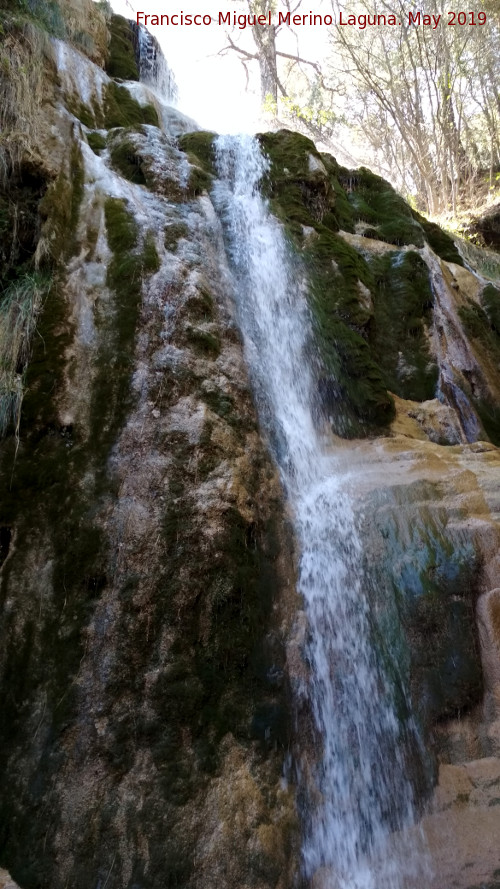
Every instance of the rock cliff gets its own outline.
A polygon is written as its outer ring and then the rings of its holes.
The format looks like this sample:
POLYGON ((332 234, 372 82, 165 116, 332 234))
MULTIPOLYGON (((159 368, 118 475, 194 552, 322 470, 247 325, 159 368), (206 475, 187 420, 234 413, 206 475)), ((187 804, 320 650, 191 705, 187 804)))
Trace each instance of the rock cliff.
MULTIPOLYGON (((210 191, 215 175, 212 134, 203 133, 139 80, 137 32, 123 19, 110 19, 91 1, 0 3, 2 108, 0 154, 0 424, 4 436, 0 453, 1 673, 2 688, 0 862, 22 888, 290 887, 300 885, 300 801, 296 801, 289 753, 309 743, 308 714, 298 713, 295 693, 304 672, 304 621, 295 587, 296 555, 288 510, 266 436, 260 428, 232 300, 232 277, 210 191)), ((373 634, 393 676, 402 712, 414 711, 423 745, 409 759, 433 866, 428 888, 498 886, 500 747, 500 263, 492 253, 457 248, 451 238, 410 209, 388 184, 365 169, 348 171, 302 136, 283 131, 258 137, 270 164, 263 188, 309 280, 308 300, 315 331, 317 412, 326 447, 338 449, 365 544, 364 569, 373 608, 373 634)))

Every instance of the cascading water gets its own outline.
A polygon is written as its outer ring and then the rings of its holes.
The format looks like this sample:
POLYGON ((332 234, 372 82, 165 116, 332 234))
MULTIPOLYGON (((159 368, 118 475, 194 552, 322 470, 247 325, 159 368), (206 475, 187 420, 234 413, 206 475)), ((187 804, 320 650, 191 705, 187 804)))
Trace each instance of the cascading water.
POLYGON ((166 103, 176 103, 178 99, 178 89, 174 74, 169 66, 161 49, 155 37, 143 26, 132 23, 136 36, 138 48, 138 60, 140 77, 141 81, 154 89, 166 103))
POLYGON ((234 270, 237 307, 248 360, 263 420, 270 436, 293 513, 300 553, 299 584, 308 618, 308 696, 321 749, 312 762, 298 762, 299 781, 304 784, 304 796, 312 802, 306 803, 303 860, 305 875, 326 889, 398 889, 425 885, 425 857, 407 843, 397 851, 396 837, 413 819, 413 795, 406 773, 402 725, 396 716, 391 685, 379 666, 371 641, 371 618, 360 567, 362 552, 352 506, 334 456, 325 452, 315 421, 313 367, 310 359, 312 332, 305 295, 280 226, 269 213, 258 186, 268 167, 255 137, 220 137, 216 143, 219 177, 213 196, 224 220, 228 248, 234 270))

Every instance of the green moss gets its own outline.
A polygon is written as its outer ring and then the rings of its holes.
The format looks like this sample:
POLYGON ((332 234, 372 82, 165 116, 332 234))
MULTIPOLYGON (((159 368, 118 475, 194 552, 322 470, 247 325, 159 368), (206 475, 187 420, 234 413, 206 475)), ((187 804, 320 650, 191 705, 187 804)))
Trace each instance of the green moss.
POLYGON ((402 199, 387 184, 375 177, 373 184, 367 171, 352 173, 340 167, 332 156, 318 153, 313 143, 305 137, 285 131, 258 136, 262 147, 270 160, 270 171, 264 187, 270 197, 271 209, 281 219, 307 267, 309 282, 309 298, 319 348, 320 364, 318 387, 320 399, 336 433, 346 436, 362 435, 388 424, 394 417, 394 403, 387 390, 387 383, 371 340, 374 317, 373 303, 375 286, 372 270, 363 256, 336 233, 339 229, 353 231, 357 216, 351 197, 353 188, 368 190, 372 185, 378 194, 380 216, 376 224, 388 225, 396 210, 403 216, 415 235, 414 229, 421 234, 402 199), (304 232, 304 225, 313 231, 304 232))
POLYGON ((60 6, 56 0, 18 0, 17 7, 21 12, 25 12, 36 23, 53 36, 63 39, 67 38, 67 29, 63 14, 60 6))
POLYGON ((204 322, 208 322, 213 320, 215 315, 215 302, 213 296, 208 290, 202 288, 198 290, 187 299, 185 305, 191 319, 195 321, 204 322))
POLYGON ((40 203, 47 189, 47 180, 43 174, 37 174, 30 165, 27 167, 22 165, 12 174, 6 191, 0 190, 0 291, 4 290, 20 276, 32 271, 32 261, 40 234, 40 203))
POLYGON ((110 149, 110 157, 112 165, 127 179, 135 184, 146 185, 147 181, 144 170, 142 157, 137 151, 136 147, 130 139, 123 138, 112 143, 110 149))
POLYGON ((402 253, 395 252, 373 257, 370 265, 374 280, 374 318, 369 330, 369 340, 375 360, 382 371, 385 384, 391 391, 403 398, 421 401, 434 398, 438 376, 438 369, 431 355, 426 330, 432 323, 433 296, 427 266, 420 256, 412 251, 402 253))
POLYGON ((242 423, 241 417, 231 396, 217 389, 202 391, 201 396, 205 402, 213 412, 223 419, 233 427, 237 429, 241 427, 242 423))
POLYGON ((106 149, 106 139, 98 132, 92 132, 87 135, 87 140, 89 145, 95 154, 99 155, 101 150, 106 149))
POLYGON ((500 336, 500 290, 492 284, 488 284, 484 289, 481 295, 481 302, 487 316, 492 331, 498 336, 500 336))
POLYGON ((157 272, 161 265, 160 260, 155 243, 154 235, 150 230, 146 235, 143 246, 142 255, 142 268, 145 273, 150 274, 157 272))
POLYGON ((314 274, 318 276, 321 290, 329 289, 328 300, 331 309, 335 308, 336 313, 340 319, 359 329, 363 328, 369 320, 372 310, 362 304, 358 282, 361 282, 369 291, 373 286, 373 278, 365 258, 343 239, 318 225, 317 230, 319 235, 303 253, 311 265, 314 274))
MULTIPOLYGON (((16 544, 4 562, 1 579, 3 598, 29 577, 28 564, 47 568, 48 584, 34 582, 34 589, 22 590, 23 626, 13 613, 5 628, 2 664, 9 693, 0 730, 0 761, 5 791, 0 802, 0 838, 4 859, 27 885, 53 885, 54 837, 60 827, 54 795, 55 776, 66 756, 66 732, 78 709, 75 680, 85 649, 85 629, 105 584, 108 556, 96 514, 104 497, 109 496, 112 481, 107 474, 107 459, 130 400, 130 382, 137 315, 140 309, 141 277, 158 264, 152 237, 147 237, 141 251, 136 225, 123 202, 109 199, 105 207, 108 241, 113 254, 108 269, 107 285, 113 293, 97 316, 100 335, 90 410, 91 432, 79 426, 60 426, 60 402, 66 386, 67 356, 73 342, 72 311, 65 286, 65 269, 72 250, 81 249, 76 234, 83 187, 83 172, 79 151, 71 147, 71 176, 59 175, 42 200, 47 233, 52 235, 52 284, 46 296, 33 343, 33 354, 26 373, 27 392, 24 400, 20 440, 17 455, 14 436, 7 436, 0 457, 0 544, 7 546, 14 527, 16 544), (45 804, 54 812, 50 823, 35 816, 45 804), (26 732, 41 702, 39 724, 35 732, 26 732)), ((78 837, 75 856, 85 859, 85 866, 77 864, 69 879, 72 885, 83 887, 90 867, 95 874, 107 855, 94 862, 95 848, 106 849, 108 839, 97 840, 93 827, 88 836, 78 837)), ((109 734, 117 737, 117 750, 100 750, 109 760, 109 775, 117 774, 131 758, 126 746, 124 722, 116 718, 109 734)), ((112 837, 112 824, 104 817, 111 793, 102 807, 102 830, 112 837)), ((105 878, 114 859, 111 852, 105 878)), ((40 229, 29 219, 33 232, 40 229)))
POLYGON ((186 338, 191 345, 201 354, 207 357, 217 358, 220 353, 221 347, 219 337, 215 334, 200 327, 189 325, 186 329, 186 338))
POLYGON ((114 311, 99 318, 102 347, 97 360, 97 372, 92 392, 90 412, 90 428, 95 451, 100 456, 105 454, 115 439, 130 405, 130 378, 136 327, 140 305, 143 262, 137 251, 138 241, 138 230, 133 216, 127 211, 125 201, 109 197, 105 202, 105 213, 108 241, 113 257, 108 266, 106 284, 115 294, 114 311))
POLYGON ((422 228, 424 232, 425 238, 434 252, 444 261, 454 263, 463 267, 464 263, 452 237, 439 226, 431 222, 416 211, 412 210, 412 215, 422 228))
POLYGON ((216 174, 215 164, 214 141, 216 137, 216 133, 201 131, 189 133, 179 136, 178 142, 180 149, 190 155, 192 155, 194 163, 208 173, 212 175, 216 174))
POLYGON ((171 252, 175 252, 177 248, 178 242, 181 238, 186 238, 189 232, 188 226, 184 223, 180 222, 178 223, 169 223, 165 229, 164 234, 164 244, 166 249, 171 252))
POLYGON ((212 176, 204 170, 196 166, 192 166, 190 170, 187 189, 190 196, 195 197, 209 190, 212 184, 212 176))
POLYGON ((94 128, 97 124, 93 109, 84 103, 77 94, 65 95, 65 104, 68 111, 84 124, 87 128, 94 128))
POLYGON ((320 156, 313 142, 308 138, 298 133, 286 130, 281 130, 275 133, 270 132, 258 135, 258 139, 264 152, 271 162, 270 178, 273 182, 285 174, 294 179, 299 180, 309 177, 308 155, 312 155, 320 160, 320 156), (288 173, 284 174, 286 169, 288 173))
POLYGON ((106 71, 110 77, 126 80, 139 81, 139 72, 137 64, 133 32, 127 19, 118 15, 113 15, 108 24, 110 34, 109 53, 106 65, 106 71))
POLYGON ((33 346, 33 354, 26 373, 27 391, 23 406, 20 446, 14 459, 15 439, 6 439, 0 463, 0 527, 16 527, 16 551, 4 567, 2 582, 4 595, 12 576, 23 575, 26 563, 36 550, 50 559, 52 596, 26 598, 23 633, 28 647, 19 646, 18 629, 7 630, 4 658, 9 694, 4 710, 8 732, 2 739, 0 758, 5 790, 0 821, 17 827, 1 840, 4 853, 26 876, 27 885, 36 885, 38 880, 52 882, 49 876, 52 838, 58 827, 57 815, 49 826, 33 816, 43 800, 51 801, 54 771, 61 754, 62 735, 75 706, 75 687, 73 683, 83 652, 83 629, 89 617, 89 610, 105 580, 105 553, 99 529, 95 526, 89 499, 81 492, 80 481, 88 466, 89 455, 78 431, 60 426, 56 401, 63 385, 66 351, 73 337, 67 318, 69 310, 61 283, 56 277, 44 304, 33 346), (45 702, 40 724, 41 741, 36 757, 36 781, 17 784, 16 770, 11 764, 19 756, 32 756, 31 738, 26 738, 27 709, 42 698, 45 702), (45 552, 42 540, 50 542, 45 552), (26 857, 26 841, 31 853, 26 857))
POLYGON ((110 129, 117 127, 130 127, 137 128, 144 124, 159 126, 158 116, 154 107, 150 105, 141 106, 131 95, 127 88, 112 82, 107 86, 104 101, 105 128, 110 129))
POLYGON ((264 190, 270 199, 273 212, 286 224, 288 229, 298 236, 302 235, 302 226, 312 226, 321 222, 332 230, 337 231, 340 227, 340 219, 344 222, 345 206, 340 198, 338 217, 336 213, 337 207, 337 194, 333 184, 334 178, 327 176, 328 171, 314 144, 304 136, 284 130, 274 133, 266 133, 258 136, 263 151, 270 160, 270 171, 263 184, 264 190), (317 162, 318 169, 310 168, 310 158, 317 162), (321 165, 325 168, 325 172, 321 172, 321 165))
POLYGON ((367 343, 364 338, 341 321, 330 316, 326 322, 324 313, 316 306, 314 310, 318 325, 318 338, 325 371, 325 375, 319 380, 319 394, 334 431, 338 434, 348 438, 365 435, 375 428, 384 426, 391 422, 394 416, 394 403, 386 389, 380 369, 374 361, 367 343))
POLYGON ((334 231, 341 230, 348 232, 354 232, 354 226, 353 211, 347 193, 340 180, 343 170, 331 155, 322 153, 321 159, 329 174, 330 182, 335 196, 333 209, 330 214, 326 214, 322 221, 324 225, 334 231))
POLYGON ((485 345, 490 339, 490 326, 488 317, 485 311, 472 300, 468 299, 466 305, 459 307, 458 312, 460 318, 469 336, 473 339, 481 339, 485 345))
MULTIPOLYGON (((274 571, 272 564, 277 555, 272 527, 247 522, 236 509, 230 508, 222 515, 217 535, 209 552, 202 556, 203 578, 196 568, 200 563, 199 547, 204 545, 197 529, 196 513, 188 493, 190 482, 185 468, 195 465, 189 458, 191 447, 183 436, 176 435, 169 443, 177 464, 169 491, 169 502, 164 519, 164 541, 169 572, 169 600, 172 611, 182 623, 183 638, 171 667, 165 670, 157 687, 158 706, 170 715, 168 722, 172 732, 161 750, 161 760, 174 766, 180 755, 179 742, 181 726, 188 724, 195 748, 205 768, 212 772, 216 762, 218 741, 230 730, 237 737, 252 737, 252 721, 257 718, 256 697, 265 697, 257 714, 265 725, 263 743, 272 745, 278 738, 269 736, 269 724, 274 721, 273 694, 266 680, 266 654, 261 649, 262 631, 268 620, 274 571), (176 566, 193 566, 180 574, 176 566)), ((208 433, 202 445, 204 451, 211 444, 208 433)), ((248 479, 248 487, 252 490, 252 480, 248 479)))
POLYGON ((384 426, 392 420, 394 410, 393 402, 386 389, 381 371, 371 353, 367 337, 372 311, 360 289, 360 283, 369 290, 374 287, 372 276, 365 259, 341 238, 322 226, 316 226, 318 235, 304 251, 309 270, 310 289, 309 296, 320 353, 323 372, 318 384, 321 400, 337 434, 349 436, 366 434, 373 426, 384 426))
POLYGON ((39 210, 42 219, 47 219, 49 224, 48 243, 52 259, 57 263, 73 254, 76 244, 76 229, 84 188, 84 168, 80 145, 74 142, 70 151, 70 167, 68 177, 64 172, 60 172, 58 176, 47 190, 40 204, 39 210))
MULTIPOLYGON (((133 217, 126 209, 126 202, 120 199, 108 198, 105 204, 105 212, 108 242, 113 253, 117 255, 118 261, 121 257, 126 258, 128 252, 136 246, 138 233, 137 226, 133 217)), ((114 282, 114 271, 110 272, 112 286, 114 282)))
POLYGON ((364 167, 350 173, 348 178, 350 190, 348 198, 352 208, 355 221, 365 222, 376 227, 378 239, 398 246, 407 245, 422 247, 424 243, 424 236, 420 224, 414 219, 411 209, 404 199, 383 179, 364 167))

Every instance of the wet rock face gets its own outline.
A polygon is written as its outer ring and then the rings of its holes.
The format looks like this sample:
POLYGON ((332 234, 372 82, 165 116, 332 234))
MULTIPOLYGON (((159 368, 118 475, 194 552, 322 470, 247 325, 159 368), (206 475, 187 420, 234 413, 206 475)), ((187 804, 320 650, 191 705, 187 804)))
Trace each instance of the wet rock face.
MULTIPOLYGON (((95 886, 140 889, 285 889, 299 878, 298 830, 293 792, 282 779, 291 732, 289 683, 304 687, 307 676, 304 652, 307 627, 294 591, 294 549, 281 488, 259 428, 231 299, 231 282, 219 223, 209 196, 214 171, 213 133, 186 132, 193 124, 161 103, 140 82, 117 83, 90 59, 103 63, 103 47, 84 55, 44 35, 43 103, 31 122, 38 139, 0 192, 1 289, 35 280, 37 334, 9 378, 22 384, 22 413, 10 412, 0 456, 1 677, 5 702, 0 741, 1 797, 0 859, 24 889, 95 886)), ((414 749, 408 762, 423 797, 441 768, 434 807, 425 826, 441 885, 495 887, 494 861, 480 865, 474 820, 493 836, 498 829, 496 775, 500 750, 499 461, 497 447, 476 438, 498 442, 500 291, 467 271, 451 239, 409 209, 389 185, 367 171, 346 171, 302 136, 284 132, 260 136, 271 163, 265 190, 311 280, 310 302, 317 338, 318 422, 342 455, 341 437, 366 436, 346 448, 346 469, 357 478, 352 497, 362 527, 377 646, 392 678, 402 721, 409 719, 410 699, 431 748, 430 759, 414 749), (453 863, 454 837, 468 837, 462 861, 453 863), (448 815, 455 831, 439 847, 448 815)), ((108 66, 137 62, 124 19, 116 24, 108 66)), ((0 310, 0 333, 9 330, 0 310)), ((102 34, 100 17, 91 33, 102 34)))
POLYGON ((377 577, 374 586, 379 595, 388 579, 397 603, 398 612, 410 649, 409 682, 417 714, 426 725, 467 710, 481 701, 483 690, 475 607, 480 590, 480 567, 477 547, 465 529, 455 528, 443 506, 443 499, 450 494, 449 482, 445 492, 440 485, 413 483, 400 490, 385 489, 379 495, 381 502, 370 503, 370 510, 384 543, 384 562, 381 575, 377 577))
MULTIPOLYGON (((12 278, 38 248, 50 283, 24 376, 24 402, 18 440, 11 425, 2 450, 0 535, 2 624, 1 663, 5 702, 1 741, 2 799, 2 857, 22 886, 196 886, 247 886, 285 886, 297 842, 293 795, 281 786, 284 751, 288 745, 289 711, 284 666, 284 644, 294 608, 293 553, 278 480, 259 432, 240 340, 231 312, 230 287, 219 224, 202 184, 209 181, 176 146, 174 137, 146 125, 139 101, 76 52, 55 43, 53 64, 59 66, 58 78, 49 83, 40 151, 50 147, 50 165, 22 205, 34 218, 35 241, 12 266, 12 278), (117 131, 117 113, 126 115, 117 131)), ((12 193, 18 201, 25 179, 12 193)))

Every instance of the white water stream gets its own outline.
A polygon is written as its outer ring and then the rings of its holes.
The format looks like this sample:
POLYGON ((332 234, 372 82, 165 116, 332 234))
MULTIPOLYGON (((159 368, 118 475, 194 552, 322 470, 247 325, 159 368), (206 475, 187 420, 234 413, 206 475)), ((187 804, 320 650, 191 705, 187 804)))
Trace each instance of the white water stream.
POLYGON ((370 643, 371 623, 361 567, 362 549, 349 496, 334 457, 324 452, 315 422, 313 374, 311 360, 312 329, 303 288, 282 231, 260 195, 259 184, 268 167, 255 137, 219 137, 216 144, 219 178, 213 197, 223 217, 228 247, 233 266, 240 327, 263 421, 272 441, 282 480, 292 508, 300 553, 299 584, 308 619, 307 657, 309 677, 306 690, 312 711, 319 751, 296 764, 305 788, 303 864, 305 875, 322 889, 396 889, 425 886, 425 862, 412 842, 404 842, 402 829, 413 822, 412 790, 407 779, 401 727, 394 711, 391 686, 378 665, 377 656, 370 643))

